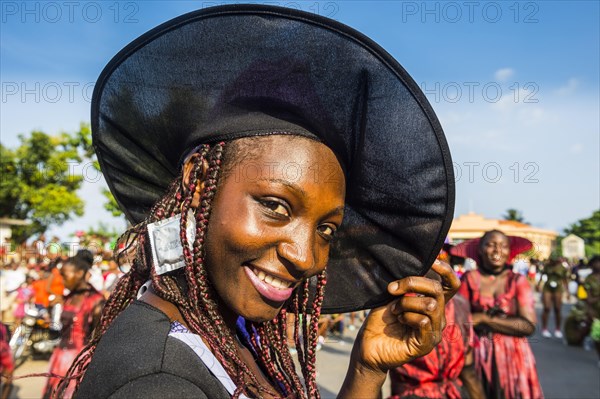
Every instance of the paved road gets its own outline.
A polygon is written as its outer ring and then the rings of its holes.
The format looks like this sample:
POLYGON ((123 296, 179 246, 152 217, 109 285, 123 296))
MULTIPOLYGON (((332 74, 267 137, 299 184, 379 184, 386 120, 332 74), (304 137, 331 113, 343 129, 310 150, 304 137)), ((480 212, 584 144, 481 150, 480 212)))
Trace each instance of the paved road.
MULTIPOLYGON (((595 351, 586 351, 582 348, 565 346, 559 339, 543 339, 539 331, 529 340, 535 354, 541 382, 545 395, 547 399, 600 399, 600 369, 597 364, 598 360, 595 351)), ((329 339, 317 356, 318 381, 320 386, 323 399, 330 399, 335 397, 342 383, 347 367, 352 345, 356 332, 347 331, 342 341, 329 339)), ((16 388, 11 398, 29 399, 40 398, 45 380, 39 377, 15 381, 16 388)), ((40 372, 45 372, 47 366, 45 362, 28 362, 16 371, 17 375, 40 372)), ((389 383, 384 388, 384 399, 389 393, 389 383)), ((569 307, 565 305, 565 316, 569 307)))
MULTIPOLYGON (((580 347, 571 347, 556 338, 547 339, 542 337, 540 327, 530 339, 530 344, 535 355, 540 380, 546 399, 600 399, 600 369, 598 365, 598 357, 595 351, 587 351, 580 347)), ((353 333, 347 332, 343 345, 333 343, 324 347, 317 357, 317 368, 321 373, 318 377, 323 399, 335 398, 335 394, 342 384, 346 369, 352 344, 353 333)), ((389 383, 385 384, 383 394, 384 399, 389 393, 389 383)), ((567 315, 571 305, 563 305, 563 317, 567 315)), ((541 310, 541 306, 538 300, 536 307, 539 323, 541 310)), ((549 326, 554 326, 552 317, 549 326)))
MULTIPOLYGON (((600 373, 599 360, 595 350, 587 351, 581 347, 574 347, 564 344, 561 340, 554 338, 543 338, 539 327, 535 335, 530 338, 530 344, 535 356, 540 380, 546 399, 600 399, 600 373)), ((568 315, 571 305, 564 305, 562 312, 564 316, 568 315)), ((554 326, 554 319, 551 315, 550 328, 554 326)), ((537 305, 539 315, 542 306, 537 305)), ((538 325, 540 319, 538 315, 538 325)))
MULTIPOLYGON (((46 378, 40 377, 32 377, 30 378, 25 378, 14 381, 14 386, 9 399, 32 399, 41 398, 46 381, 46 378)), ((48 370, 48 362, 39 360, 29 360, 15 371, 15 376, 19 376, 38 373, 46 373, 48 370)))

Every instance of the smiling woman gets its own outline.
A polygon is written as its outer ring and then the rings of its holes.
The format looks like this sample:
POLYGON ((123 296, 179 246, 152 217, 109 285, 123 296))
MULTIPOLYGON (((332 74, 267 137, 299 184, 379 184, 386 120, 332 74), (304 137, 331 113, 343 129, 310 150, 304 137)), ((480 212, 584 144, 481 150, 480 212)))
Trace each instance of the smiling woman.
POLYGON ((521 237, 507 236, 499 230, 492 230, 485 233, 481 239, 471 240, 458 245, 452 254, 465 255, 477 261, 478 269, 464 273, 460 293, 469 300, 473 314, 473 325, 479 337, 479 344, 475 350, 475 364, 481 379, 488 398, 502 398, 513 399, 526 397, 540 399, 544 397, 539 380, 533 353, 527 340, 522 338, 532 335, 535 331, 536 321, 533 292, 526 277, 512 271, 512 262, 517 255, 530 249, 532 245, 530 241, 521 237))
POLYGON ((388 370, 428 352, 439 342, 444 322, 444 305, 460 284, 447 264, 433 263, 443 282, 420 277, 431 267, 449 227, 453 205, 452 165, 441 127, 421 91, 399 64, 371 40, 344 25, 315 15, 277 7, 238 5, 217 7, 183 15, 148 32, 121 51, 103 71, 96 86, 92 106, 94 144, 102 170, 115 198, 134 226, 120 238, 124 248, 114 254, 121 263, 133 259, 131 270, 122 277, 104 309, 100 328, 72 366, 56 394, 60 397, 73 379, 78 387, 76 398, 176 398, 319 398, 315 366, 319 314, 372 309, 356 340, 340 398, 377 398, 388 370), (297 373, 287 344, 287 313, 295 314, 294 337, 303 379, 297 373), (397 300, 406 293, 419 294, 410 301, 397 300))
POLYGON ((267 321, 275 318, 283 304, 303 281, 323 271, 327 263, 330 242, 342 222, 345 191, 345 178, 333 152, 326 146, 314 140, 301 137, 275 135, 249 139, 239 139, 240 145, 249 140, 262 151, 251 159, 236 164, 230 174, 242 178, 225 178, 218 185, 211 212, 206 243, 206 268, 210 280, 223 302, 221 313, 234 327, 238 315, 257 321, 267 321), (324 169, 313 171, 320 163, 338 165, 332 173, 324 169), (251 164, 261 173, 255 177, 242 172, 251 164), (290 165, 294 165, 294 172, 287 173, 290 165))

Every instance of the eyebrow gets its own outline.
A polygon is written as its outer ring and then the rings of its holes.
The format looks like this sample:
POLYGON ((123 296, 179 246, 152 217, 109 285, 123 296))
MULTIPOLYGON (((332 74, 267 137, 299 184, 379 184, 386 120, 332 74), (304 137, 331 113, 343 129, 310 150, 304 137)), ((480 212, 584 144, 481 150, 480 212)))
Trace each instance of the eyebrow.
MULTIPOLYGON (((290 189, 298 193, 305 199, 307 198, 307 194, 305 190, 301 187, 295 184, 283 179, 275 178, 270 178, 262 177, 257 180, 264 181, 268 182, 281 184, 290 189)), ((325 217, 333 216, 334 215, 343 213, 344 209, 345 209, 345 205, 341 205, 333 209, 326 214, 325 217)))
POLYGON ((326 214, 325 217, 328 217, 340 214, 342 214, 345 208, 345 206, 343 205, 335 208, 326 214))
POLYGON ((277 178, 267 178, 263 177, 258 179, 258 180, 273 183, 277 183, 281 184, 294 191, 295 191, 300 194, 303 198, 307 198, 307 194, 305 190, 299 186, 286 180, 277 178))

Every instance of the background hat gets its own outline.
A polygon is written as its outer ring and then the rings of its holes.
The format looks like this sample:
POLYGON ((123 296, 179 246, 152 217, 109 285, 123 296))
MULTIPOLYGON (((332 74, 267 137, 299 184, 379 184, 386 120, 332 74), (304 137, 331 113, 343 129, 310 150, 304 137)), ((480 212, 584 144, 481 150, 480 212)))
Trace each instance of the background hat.
POLYGON ((177 175, 182 157, 197 144, 248 136, 285 133, 317 137, 334 151, 346 175, 347 193, 344 221, 330 252, 329 273, 323 311, 336 313, 371 308, 388 302, 387 283, 409 275, 424 275, 434 260, 449 229, 454 207, 454 182, 451 158, 441 127, 425 96, 404 69, 384 50, 364 35, 338 22, 313 14, 290 9, 256 5, 232 5, 205 9, 180 16, 146 33, 119 52, 104 69, 95 87, 92 104, 92 126, 94 145, 105 178, 120 207, 132 223, 139 223, 177 175))
MULTIPOLYGON (((476 261, 479 266, 481 262, 478 251, 481 238, 473 239, 461 243, 451 248, 450 252, 452 256, 467 257, 476 261)), ((533 246, 532 242, 526 238, 514 236, 506 236, 509 239, 510 251, 507 263, 512 264, 512 262, 516 256, 531 249, 533 246)))

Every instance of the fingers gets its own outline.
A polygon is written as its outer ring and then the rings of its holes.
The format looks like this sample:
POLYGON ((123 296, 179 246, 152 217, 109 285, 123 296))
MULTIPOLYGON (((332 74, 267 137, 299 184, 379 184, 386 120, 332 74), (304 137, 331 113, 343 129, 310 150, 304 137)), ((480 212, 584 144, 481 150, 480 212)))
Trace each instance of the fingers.
POLYGON ((445 316, 443 311, 440 313, 433 315, 428 315, 420 313, 407 311, 400 313, 397 317, 398 321, 415 331, 420 338, 420 341, 423 347, 430 347, 432 348, 440 342, 442 337, 442 332, 445 326, 445 316))
POLYGON ((441 277, 441 282, 425 277, 412 276, 388 284, 388 292, 393 295, 402 297, 393 302, 391 310, 400 322, 420 332, 422 336, 426 333, 435 341, 439 341, 440 332, 445 328, 445 321, 444 306, 460 288, 460 281, 452 269, 447 263, 436 261, 432 267, 433 271, 441 277))
POLYGON ((399 321, 415 328, 423 328, 431 330, 443 330, 445 322, 444 317, 444 304, 441 293, 435 297, 427 296, 409 296, 405 295, 395 301, 391 310, 393 314, 397 316, 399 321))
POLYGON ((439 274, 442 280, 442 286, 446 303, 454 296, 460 287, 461 283, 459 279, 449 264, 438 260, 436 260, 432 266, 432 270, 439 274))
POLYGON ((392 309, 392 312, 397 315, 398 315, 404 312, 411 312, 420 313, 424 315, 435 312, 439 308, 439 304, 437 300, 431 297, 427 297, 403 296, 397 300, 392 309))
POLYGON ((393 282, 388 285, 388 292, 393 295, 398 296, 410 293, 420 294, 424 295, 437 297, 443 294, 442 284, 434 280, 425 277, 412 276, 393 282))
POLYGON ((406 312, 398 316, 399 320, 404 324, 415 330, 419 330, 425 333, 430 333, 434 330, 431 325, 431 319, 424 315, 423 314, 406 312))

